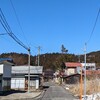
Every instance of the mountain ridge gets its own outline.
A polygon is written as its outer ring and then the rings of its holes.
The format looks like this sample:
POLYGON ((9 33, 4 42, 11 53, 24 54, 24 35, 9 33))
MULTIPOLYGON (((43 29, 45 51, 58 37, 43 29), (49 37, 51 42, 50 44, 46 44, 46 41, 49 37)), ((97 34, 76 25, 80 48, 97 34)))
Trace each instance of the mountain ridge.
MULTIPOLYGON (((84 55, 78 55, 72 54, 66 53, 68 54, 56 53, 48 53, 44 54, 41 54, 39 58, 40 58, 40 65, 44 66, 44 69, 48 69, 49 68, 55 70, 61 66, 62 62, 77 62, 81 61, 79 62, 84 62, 84 55)), ((17 65, 28 65, 28 54, 20 53, 10 52, 12 53, 2 53, 0 56, 0 58, 12 58, 16 66, 17 65)), ((96 63, 96 66, 100 68, 100 51, 94 51, 86 54, 87 58, 87 62, 90 63, 96 63)), ((37 61, 39 59, 37 59, 38 57, 36 55, 34 56, 31 55, 30 58, 31 58, 30 60, 30 64, 36 66, 37 66, 37 62, 38 63, 37 61)))

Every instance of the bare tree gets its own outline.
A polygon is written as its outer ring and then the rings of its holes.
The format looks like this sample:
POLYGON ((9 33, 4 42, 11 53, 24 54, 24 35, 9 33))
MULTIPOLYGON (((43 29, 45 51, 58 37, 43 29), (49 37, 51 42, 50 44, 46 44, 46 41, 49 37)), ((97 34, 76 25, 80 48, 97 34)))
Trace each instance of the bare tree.
POLYGON ((64 46, 62 43, 61 50, 62 54, 69 52, 68 51, 64 46))

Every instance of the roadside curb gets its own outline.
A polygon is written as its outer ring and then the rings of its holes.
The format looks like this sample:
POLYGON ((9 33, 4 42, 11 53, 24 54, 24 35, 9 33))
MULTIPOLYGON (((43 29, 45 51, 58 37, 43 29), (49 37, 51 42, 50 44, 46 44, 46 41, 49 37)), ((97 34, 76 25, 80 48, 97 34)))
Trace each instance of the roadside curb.
POLYGON ((40 93, 41 94, 37 96, 32 99, 37 99, 40 95, 41 97, 39 98, 43 98, 46 91, 47 90, 44 90, 40 93))
POLYGON ((37 98, 41 95, 44 94, 44 91, 45 90, 41 91, 42 92, 38 95, 32 98, 32 99, 36 99, 37 98))
POLYGON ((34 97, 26 98, 14 99, 15 100, 31 100, 35 99, 41 95, 43 91, 41 91, 39 95, 38 93, 38 95, 34 97))

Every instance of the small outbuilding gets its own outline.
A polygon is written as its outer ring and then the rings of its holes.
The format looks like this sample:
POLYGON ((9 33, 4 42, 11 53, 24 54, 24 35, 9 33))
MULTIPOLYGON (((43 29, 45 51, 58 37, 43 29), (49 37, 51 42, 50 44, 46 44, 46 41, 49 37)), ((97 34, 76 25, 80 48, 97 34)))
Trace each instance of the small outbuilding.
POLYGON ((41 84, 42 73, 43 71, 43 66, 30 66, 30 67, 29 69, 29 66, 12 66, 12 74, 11 83, 11 87, 12 89, 16 89, 27 90, 28 88, 28 76, 30 72, 30 84, 31 85, 29 85, 31 89, 38 89, 41 84), (30 69, 30 71, 28 70, 30 69))

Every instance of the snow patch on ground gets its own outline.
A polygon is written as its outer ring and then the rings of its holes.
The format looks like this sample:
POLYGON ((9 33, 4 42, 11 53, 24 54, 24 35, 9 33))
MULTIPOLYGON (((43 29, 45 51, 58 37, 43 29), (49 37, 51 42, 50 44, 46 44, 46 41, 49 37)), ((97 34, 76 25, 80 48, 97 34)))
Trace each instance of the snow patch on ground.
POLYGON ((100 100, 100 93, 95 93, 97 94, 86 95, 86 99, 84 99, 84 95, 82 100, 100 100))

